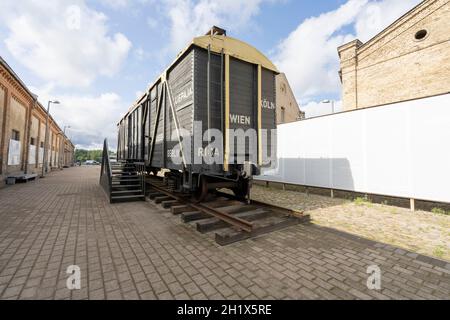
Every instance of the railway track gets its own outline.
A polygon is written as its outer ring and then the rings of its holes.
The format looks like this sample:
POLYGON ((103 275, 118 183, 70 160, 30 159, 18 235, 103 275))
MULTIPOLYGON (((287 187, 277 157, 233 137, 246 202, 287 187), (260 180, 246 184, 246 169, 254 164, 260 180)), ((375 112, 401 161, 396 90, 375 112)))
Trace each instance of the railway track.
POLYGON ((210 196, 204 201, 200 203, 196 203, 190 196, 175 193, 168 189, 163 180, 157 177, 149 176, 145 179, 148 187, 148 197, 154 202, 169 210, 175 215, 180 216, 183 222, 195 225, 198 232, 205 233, 214 233, 215 241, 222 246, 258 236, 301 223, 309 222, 309 215, 306 215, 302 212, 292 210, 253 200, 248 203, 236 200, 233 196, 225 193, 218 192, 210 196))

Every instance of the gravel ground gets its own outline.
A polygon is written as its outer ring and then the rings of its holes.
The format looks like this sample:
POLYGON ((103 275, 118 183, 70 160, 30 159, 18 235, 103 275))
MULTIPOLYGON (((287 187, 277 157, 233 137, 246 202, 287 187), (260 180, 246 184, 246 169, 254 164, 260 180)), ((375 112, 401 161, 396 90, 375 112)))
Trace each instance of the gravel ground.
POLYGON ((293 209, 301 210, 310 215, 313 223, 343 231, 377 241, 397 246, 418 253, 450 261, 450 216, 446 215, 422 211, 411 212, 407 209, 361 201, 351 201, 291 191, 285 191, 275 188, 254 185, 252 191, 253 199, 293 209))

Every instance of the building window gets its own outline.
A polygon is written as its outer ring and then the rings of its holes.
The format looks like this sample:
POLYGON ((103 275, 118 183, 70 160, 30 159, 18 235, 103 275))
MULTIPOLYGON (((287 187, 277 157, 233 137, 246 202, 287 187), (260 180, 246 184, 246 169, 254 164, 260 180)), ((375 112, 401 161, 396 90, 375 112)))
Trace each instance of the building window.
POLYGON ((283 107, 281 107, 281 123, 285 123, 285 108, 283 107))
POLYGON ((421 41, 419 40, 423 40, 427 37, 428 33, 427 30, 423 29, 419 31, 415 34, 415 39, 421 41))
POLYGON ((12 130, 12 135, 11 139, 16 141, 20 141, 20 132, 16 130, 12 130))
POLYGON ((32 137, 30 139, 30 144, 34 146, 36 145, 36 139, 32 137))
POLYGON ((44 142, 40 142, 40 148, 44 148, 44 142))

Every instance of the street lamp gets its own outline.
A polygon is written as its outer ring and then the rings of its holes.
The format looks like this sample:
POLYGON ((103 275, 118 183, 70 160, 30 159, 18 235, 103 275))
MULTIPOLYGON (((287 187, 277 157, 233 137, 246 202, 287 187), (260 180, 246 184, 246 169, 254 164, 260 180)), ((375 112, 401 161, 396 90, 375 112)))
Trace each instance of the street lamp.
POLYGON ((48 153, 47 147, 48 149, 49 130, 48 121, 49 123, 50 108, 51 104, 60 104, 60 102, 56 100, 52 101, 48 101, 47 113, 46 118, 46 127, 45 134, 44 151, 44 155, 42 171, 42 177, 44 177, 46 172, 48 172, 48 157, 47 153, 48 153))
POLYGON ((333 100, 323 100, 322 103, 325 104, 331 104, 332 110, 333 115, 335 112, 335 107, 334 109, 335 103, 335 101, 333 100))

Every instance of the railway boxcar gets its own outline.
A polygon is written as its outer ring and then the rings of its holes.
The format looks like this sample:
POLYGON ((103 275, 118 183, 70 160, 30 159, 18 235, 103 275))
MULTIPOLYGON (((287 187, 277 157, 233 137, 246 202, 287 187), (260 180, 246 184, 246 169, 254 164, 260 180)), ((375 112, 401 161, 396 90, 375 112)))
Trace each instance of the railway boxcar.
POLYGON ((199 199, 204 198, 209 191, 219 188, 231 188, 237 196, 244 198, 248 196, 253 175, 259 175, 261 168, 273 166, 276 159, 276 138, 274 134, 276 127, 275 77, 279 73, 273 63, 255 48, 241 41, 227 36, 223 29, 214 27, 204 36, 194 38, 190 44, 136 102, 118 124, 118 160, 145 162, 147 171, 155 174, 162 169, 166 169, 166 180, 174 190, 196 194, 199 199))

